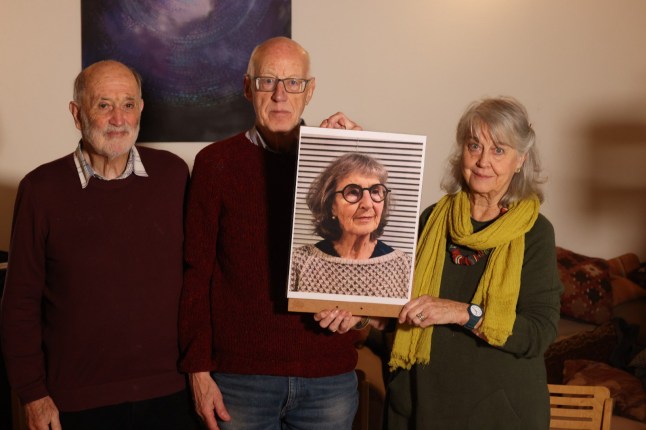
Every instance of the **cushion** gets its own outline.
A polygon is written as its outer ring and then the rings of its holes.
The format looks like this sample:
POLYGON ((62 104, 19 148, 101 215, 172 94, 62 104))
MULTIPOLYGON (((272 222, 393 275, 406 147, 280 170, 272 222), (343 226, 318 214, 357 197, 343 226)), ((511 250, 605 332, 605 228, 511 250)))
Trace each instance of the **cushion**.
POLYGON ((643 288, 646 288, 646 262, 627 274, 627 277, 636 284, 643 288))
POLYGON ((613 353, 619 342, 619 336, 618 321, 611 320, 592 330, 581 332, 558 341, 549 346, 544 356, 547 374, 548 383, 557 384, 561 384, 564 366, 564 362, 568 360, 583 359, 602 362, 609 362, 613 353))
POLYGON ((564 286, 564 290, 561 300, 561 313, 570 317, 597 324, 601 324, 611 319, 613 303, 611 282, 608 262, 603 259, 584 256, 557 246, 557 260, 560 279, 564 286))
POLYGON ((564 339, 573 335, 593 330, 599 326, 595 324, 589 323, 564 316, 561 316, 558 321, 557 326, 557 336, 555 341, 557 341, 564 339))
POLYGON ((646 368, 646 348, 644 349, 643 349, 635 355, 632 359, 629 364, 630 367, 645 368, 646 368))
POLYGON ((639 379, 629 373, 602 363, 586 360, 566 360, 564 368, 563 382, 569 385, 607 386, 614 401, 614 413, 641 421, 646 421, 646 393, 639 379))
POLYGON ((636 269, 640 266, 639 257, 634 253, 627 253, 607 260, 608 262, 611 275, 616 275, 625 277, 631 272, 636 269))
POLYGON ((638 327, 637 343, 641 345, 646 345, 646 298, 629 301, 616 306, 613 310, 614 317, 623 319, 629 324, 638 327))
POLYGON ((643 349, 634 356, 628 365, 630 369, 636 377, 640 379, 643 387, 646 387, 646 349, 643 349))
POLYGON ((637 284, 630 279, 625 277, 615 275, 611 275, 612 297, 613 306, 616 306, 629 301, 646 297, 646 289, 637 284))

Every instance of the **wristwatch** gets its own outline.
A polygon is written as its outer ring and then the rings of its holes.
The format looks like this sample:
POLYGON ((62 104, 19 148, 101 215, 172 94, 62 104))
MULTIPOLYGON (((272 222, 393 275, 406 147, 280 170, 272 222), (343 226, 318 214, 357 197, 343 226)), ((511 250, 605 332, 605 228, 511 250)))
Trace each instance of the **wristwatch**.
POLYGON ((462 326, 469 330, 473 330, 482 317, 483 313, 482 309, 479 305, 475 304, 470 304, 467 309, 469 316, 469 320, 462 326))

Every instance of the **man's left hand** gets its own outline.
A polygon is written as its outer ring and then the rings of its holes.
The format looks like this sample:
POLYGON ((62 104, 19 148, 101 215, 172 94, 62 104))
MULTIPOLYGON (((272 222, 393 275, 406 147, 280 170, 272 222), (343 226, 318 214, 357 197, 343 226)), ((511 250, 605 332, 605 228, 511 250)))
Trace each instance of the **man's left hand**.
POLYGON ((324 119, 320 125, 321 128, 333 128, 337 129, 358 130, 363 130, 363 128, 358 124, 349 119, 345 114, 341 112, 337 112, 328 118, 324 119))
POLYGON ((329 329, 333 333, 337 332, 341 334, 348 332, 351 329, 361 320, 361 317, 353 316, 351 312, 340 309, 335 309, 333 310, 324 310, 314 315, 314 320, 319 322, 320 327, 329 329))

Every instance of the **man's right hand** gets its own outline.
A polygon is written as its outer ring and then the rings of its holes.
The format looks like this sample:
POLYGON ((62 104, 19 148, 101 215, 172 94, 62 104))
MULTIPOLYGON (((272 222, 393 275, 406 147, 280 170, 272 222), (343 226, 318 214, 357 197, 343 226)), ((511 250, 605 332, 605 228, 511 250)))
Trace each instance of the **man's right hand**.
POLYGON ((193 397, 196 411, 209 430, 219 430, 215 416, 214 411, 221 420, 228 421, 231 419, 223 401, 223 397, 217 385, 211 376, 209 372, 189 373, 189 383, 191 387, 193 397))
POLYGON ((24 405, 25 416, 28 430, 61 430, 61 426, 59 418, 59 412, 51 397, 48 396, 28 403, 24 405))

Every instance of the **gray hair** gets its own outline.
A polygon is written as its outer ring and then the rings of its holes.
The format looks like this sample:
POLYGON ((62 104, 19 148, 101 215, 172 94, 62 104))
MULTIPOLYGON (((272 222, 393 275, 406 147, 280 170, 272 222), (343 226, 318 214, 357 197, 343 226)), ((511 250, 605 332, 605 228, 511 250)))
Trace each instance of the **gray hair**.
MULTIPOLYGON (((360 153, 349 153, 339 157, 327 166, 311 184, 306 198, 306 202, 313 216, 313 223, 315 231, 319 236, 332 241, 339 239, 343 233, 337 219, 333 219, 332 208, 336 195, 336 188, 340 181, 351 174, 358 174, 377 177, 380 182, 385 184, 388 178, 388 172, 382 164, 370 156, 360 153)), ((389 200, 388 195, 385 200, 379 225, 376 230, 371 233, 371 239, 374 240, 382 235, 386 225, 389 209, 389 200)))
POLYGON ((486 98, 471 104, 462 116, 457 126, 456 135, 456 142, 449 158, 449 165, 441 183, 441 188, 449 194, 454 194, 463 189, 469 191, 462 173, 463 157, 463 147, 473 136, 479 136, 486 130, 495 144, 507 146, 514 149, 522 156, 526 157, 520 173, 514 175, 508 188, 500 203, 503 207, 535 194, 541 202, 545 199, 540 185, 546 181, 543 177, 537 148, 535 143, 536 139, 535 133, 529 121, 526 109, 520 102, 511 97, 499 97, 497 98, 486 98))

